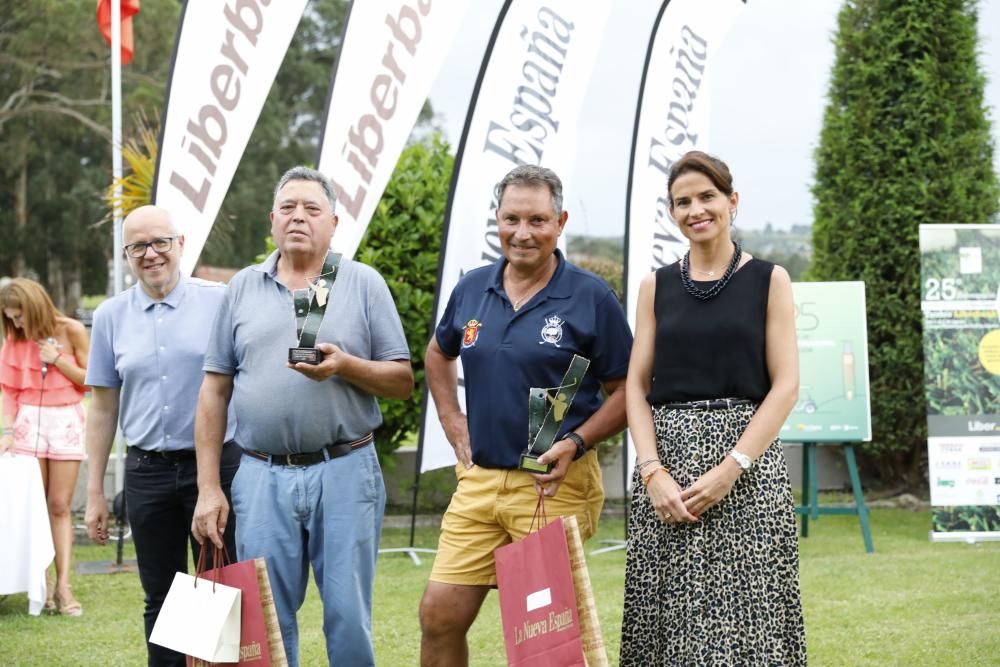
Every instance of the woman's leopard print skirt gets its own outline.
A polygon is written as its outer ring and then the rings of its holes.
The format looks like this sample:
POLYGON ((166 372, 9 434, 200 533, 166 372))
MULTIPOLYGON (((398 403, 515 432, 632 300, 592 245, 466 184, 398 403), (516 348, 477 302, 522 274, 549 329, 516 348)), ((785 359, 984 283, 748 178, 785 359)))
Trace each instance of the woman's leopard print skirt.
MULTIPOLYGON (((711 666, 806 665, 804 628, 799 590, 797 530, 787 468, 779 441, 775 441, 748 471, 744 472, 728 495, 693 524, 663 524, 657 517, 638 473, 633 476, 633 497, 629 525, 621 654, 621 666, 711 666)), ((659 459, 683 489, 724 459, 747 426, 757 407, 750 405, 724 410, 653 409, 659 459)))

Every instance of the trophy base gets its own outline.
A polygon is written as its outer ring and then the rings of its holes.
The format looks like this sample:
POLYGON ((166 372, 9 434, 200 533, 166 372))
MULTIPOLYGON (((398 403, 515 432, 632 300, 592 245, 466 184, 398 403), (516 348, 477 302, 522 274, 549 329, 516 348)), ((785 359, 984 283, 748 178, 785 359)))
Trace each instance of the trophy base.
POLYGON ((538 456, 531 454, 525 453, 521 455, 518 468, 525 471, 535 473, 546 474, 550 473, 555 464, 552 463, 542 464, 537 461, 538 456))
POLYGON ((323 353, 319 350, 315 348, 296 347, 288 349, 288 362, 292 364, 299 363, 305 363, 315 365, 322 363, 323 359, 323 353))

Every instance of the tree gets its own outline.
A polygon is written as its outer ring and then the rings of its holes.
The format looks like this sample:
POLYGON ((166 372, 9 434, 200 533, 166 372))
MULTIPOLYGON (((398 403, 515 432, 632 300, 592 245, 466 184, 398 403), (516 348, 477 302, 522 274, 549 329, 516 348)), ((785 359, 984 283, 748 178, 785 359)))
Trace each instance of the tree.
MULTIPOLYGON (((0 147, 5 158, 0 164, 0 274, 34 275, 47 285, 58 305, 72 311, 79 293, 105 293, 112 250, 110 225, 93 228, 108 219, 104 193, 110 179, 110 51, 97 29, 93 4, 48 0, 26 3, 0 0, 0 147)), ((270 93, 205 251, 207 262, 242 267, 259 251, 274 183, 285 168, 314 160, 333 60, 340 41, 346 7, 345 0, 315 0, 309 4, 270 93)), ((181 4, 173 0, 147 0, 133 22, 136 48, 134 61, 123 69, 123 114, 126 137, 142 143, 141 129, 129 128, 128 122, 142 114, 152 119, 162 106, 181 4)))
MULTIPOLYGON (((0 274, 33 275, 45 283, 58 306, 72 312, 82 291, 104 293, 112 244, 109 230, 103 227, 96 243, 93 227, 103 216, 102 193, 110 172, 110 52, 97 28, 93 3, 40 0, 30 3, 0 0, 0 150, 5 157, 0 166, 0 274)), ((164 0, 146 2, 134 22, 137 46, 135 60, 123 72, 125 118, 155 100, 159 106, 174 34, 162 27, 176 25, 180 5, 164 0)))
POLYGON ((819 148, 817 152, 813 235, 814 255, 809 277, 816 280, 864 280, 866 287, 874 441, 863 450, 885 484, 923 485, 926 432, 922 361, 918 229, 920 223, 984 223, 998 215, 1000 189, 992 164, 993 148, 983 102, 984 78, 976 59, 976 2, 972 0, 848 0, 839 14, 835 62, 819 148))
POLYGON ((422 388, 425 380, 424 353, 431 331, 441 233, 454 159, 446 142, 437 133, 405 148, 381 199, 358 252, 357 259, 377 269, 385 278, 400 315, 407 340, 417 389, 408 401, 379 400, 384 422, 376 438, 381 461, 387 462, 387 455, 399 447, 403 439, 419 430, 422 411, 422 388))

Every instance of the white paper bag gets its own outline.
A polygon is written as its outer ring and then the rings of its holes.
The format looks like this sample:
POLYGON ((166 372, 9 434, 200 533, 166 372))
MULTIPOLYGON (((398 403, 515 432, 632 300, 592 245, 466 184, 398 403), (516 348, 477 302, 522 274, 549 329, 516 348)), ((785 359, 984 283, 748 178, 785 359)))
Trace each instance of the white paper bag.
POLYGON ((241 623, 241 589, 215 583, 210 580, 178 572, 164 601, 150 637, 150 642, 209 662, 239 662, 241 623))

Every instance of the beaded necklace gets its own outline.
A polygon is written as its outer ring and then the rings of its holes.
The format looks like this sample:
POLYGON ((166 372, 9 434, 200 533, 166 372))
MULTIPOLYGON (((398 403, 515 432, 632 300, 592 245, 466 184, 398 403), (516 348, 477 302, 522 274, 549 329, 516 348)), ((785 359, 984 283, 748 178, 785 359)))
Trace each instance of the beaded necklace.
POLYGON ((734 253, 724 274, 708 290, 702 290, 694 284, 690 276, 690 250, 685 254, 681 267, 681 277, 684 288, 691 296, 703 301, 710 300, 719 294, 727 285, 739 265, 742 255, 742 249, 738 242, 732 241, 734 248, 734 253))

